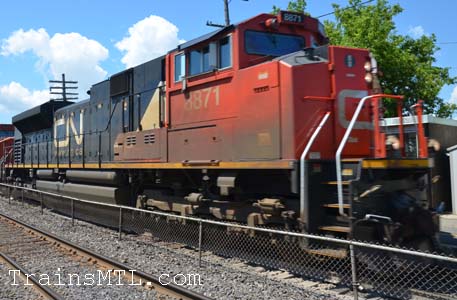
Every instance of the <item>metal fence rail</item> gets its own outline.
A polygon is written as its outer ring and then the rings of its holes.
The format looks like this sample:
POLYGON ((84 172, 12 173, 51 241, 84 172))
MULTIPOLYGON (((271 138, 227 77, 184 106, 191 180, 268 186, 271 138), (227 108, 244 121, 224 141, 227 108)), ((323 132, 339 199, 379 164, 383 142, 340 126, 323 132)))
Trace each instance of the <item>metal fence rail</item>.
POLYGON ((147 232, 163 241, 181 243, 197 249, 199 265, 202 261, 202 252, 207 251, 226 257, 234 257, 269 268, 286 270, 294 274, 354 287, 354 299, 358 299, 358 290, 362 288, 379 294, 402 299, 411 299, 416 296, 428 299, 457 299, 457 258, 453 257, 350 240, 346 240, 323 236, 222 222, 116 205, 101 203, 69 197, 22 187, 0 183, 0 190, 8 200, 30 198, 39 199, 42 213, 44 207, 49 207, 71 217, 73 224, 75 218, 107 226, 117 230, 120 238, 123 232, 139 234, 147 232))

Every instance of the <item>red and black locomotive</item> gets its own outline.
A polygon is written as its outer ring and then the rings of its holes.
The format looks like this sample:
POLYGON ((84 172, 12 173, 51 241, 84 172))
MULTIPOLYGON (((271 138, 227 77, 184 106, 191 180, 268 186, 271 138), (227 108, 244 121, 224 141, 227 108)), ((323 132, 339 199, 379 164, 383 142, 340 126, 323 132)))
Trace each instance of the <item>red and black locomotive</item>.
MULTIPOLYGON (((163 56, 117 74, 91 87, 89 99, 77 103, 50 101, 15 116, 12 121, 17 130, 12 151, 5 165, 3 179, 11 182, 32 186, 37 189, 98 201, 129 205, 187 215, 242 222, 252 225, 262 224, 340 236, 351 233, 358 238, 419 245, 430 243, 435 232, 429 207, 430 169, 434 162, 428 158, 426 140, 422 130, 418 135, 419 157, 405 157, 401 117, 401 97, 379 94, 376 61, 368 50, 329 46, 322 24, 317 19, 290 12, 281 12, 277 15, 261 14, 236 25, 228 26, 180 45, 163 56), (382 101, 386 98, 397 100, 400 116, 399 135, 387 137, 382 120, 382 101)), ((415 112, 422 113, 419 104, 415 112)))

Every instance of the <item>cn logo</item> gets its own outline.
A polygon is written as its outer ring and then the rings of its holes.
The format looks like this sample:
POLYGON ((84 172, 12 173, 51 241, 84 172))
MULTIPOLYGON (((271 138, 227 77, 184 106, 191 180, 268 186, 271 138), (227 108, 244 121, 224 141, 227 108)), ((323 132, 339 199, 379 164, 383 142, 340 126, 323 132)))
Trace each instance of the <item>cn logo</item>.
MULTIPOLYGON (((350 122, 351 121, 346 119, 346 99, 349 98, 361 99, 367 96, 368 92, 364 90, 351 90, 347 89, 341 91, 338 95, 337 102, 338 100, 338 119, 339 123, 343 128, 347 128, 350 122)), ((373 126, 371 122, 363 121, 355 122, 353 129, 359 129, 372 130, 373 126)))
POLYGON ((54 124, 54 146, 60 148, 68 146, 70 137, 74 137, 75 141, 77 145, 81 145, 84 137, 83 132, 84 127, 83 124, 84 120, 83 115, 83 111, 81 111, 79 115, 79 131, 76 129, 75 122, 75 117, 73 116, 66 118, 64 116, 61 118, 56 120, 54 124), (64 132, 65 137, 62 141, 57 137, 62 136, 61 132, 64 132), (70 132, 71 129, 71 134, 70 132))

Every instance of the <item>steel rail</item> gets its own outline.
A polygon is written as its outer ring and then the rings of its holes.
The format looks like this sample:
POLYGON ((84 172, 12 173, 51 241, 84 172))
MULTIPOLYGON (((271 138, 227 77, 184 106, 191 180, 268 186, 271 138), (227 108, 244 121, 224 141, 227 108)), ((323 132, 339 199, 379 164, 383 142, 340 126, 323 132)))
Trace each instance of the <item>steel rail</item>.
POLYGON ((129 275, 129 279, 133 277, 140 280, 143 284, 147 283, 151 283, 157 292, 162 294, 166 294, 175 298, 185 300, 210 300, 212 299, 187 289, 174 283, 167 283, 167 285, 161 284, 159 278, 153 275, 137 270, 122 263, 83 247, 66 240, 46 231, 42 230, 11 217, 0 212, 0 217, 11 221, 30 231, 34 232, 48 239, 59 243, 65 247, 76 250, 80 254, 94 258, 97 262, 111 270, 123 270, 129 275))
POLYGON ((65 298, 47 286, 45 285, 41 285, 38 280, 32 273, 27 271, 23 267, 18 264, 11 258, 7 255, 1 251, 0 252, 0 257, 2 261, 3 261, 10 266, 10 267, 20 271, 20 274, 24 275, 25 274, 29 274, 26 279, 32 281, 33 285, 32 288, 34 288, 39 293, 49 299, 58 300, 62 300, 65 298))
POLYGON ((0 183, 0 186, 4 186, 14 188, 23 189, 37 193, 43 193, 55 197, 72 199, 84 203, 95 204, 101 206, 120 208, 128 210, 177 219, 198 222, 220 226, 227 227, 250 230, 266 233, 291 236, 312 239, 320 241, 332 242, 345 245, 352 245, 360 247, 393 252, 395 253, 412 255, 413 256, 441 260, 453 263, 457 263, 457 258, 441 255, 405 249, 375 244, 371 244, 352 240, 316 235, 304 233, 273 229, 259 227, 255 227, 233 223, 224 222, 179 215, 156 211, 147 210, 138 208, 103 203, 79 199, 41 191, 27 188, 4 184, 0 183))

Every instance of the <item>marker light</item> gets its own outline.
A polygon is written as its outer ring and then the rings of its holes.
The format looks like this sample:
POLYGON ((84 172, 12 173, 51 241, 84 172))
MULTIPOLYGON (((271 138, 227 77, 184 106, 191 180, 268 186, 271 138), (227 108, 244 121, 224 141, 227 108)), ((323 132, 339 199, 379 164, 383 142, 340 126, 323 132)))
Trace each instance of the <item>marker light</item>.
POLYGON ((370 61, 367 61, 366 63, 365 61, 364 68, 366 72, 370 72, 372 69, 372 65, 370 61))
POLYGON ((372 83, 373 81, 373 75, 370 73, 368 73, 366 74, 364 80, 365 78, 366 83, 372 83))

